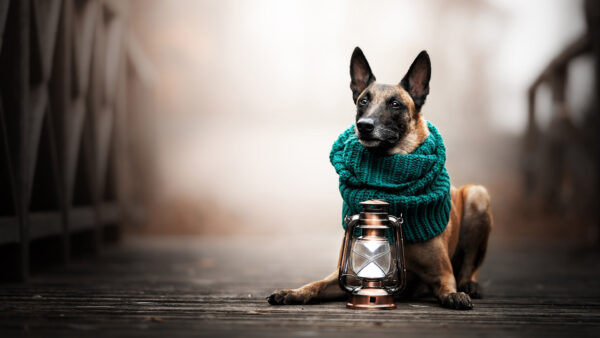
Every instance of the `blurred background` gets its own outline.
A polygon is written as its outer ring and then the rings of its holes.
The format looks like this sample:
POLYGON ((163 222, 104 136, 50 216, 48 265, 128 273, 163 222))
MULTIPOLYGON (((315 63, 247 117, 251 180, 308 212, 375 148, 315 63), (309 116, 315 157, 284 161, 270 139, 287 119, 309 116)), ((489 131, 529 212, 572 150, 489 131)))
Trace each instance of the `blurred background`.
POLYGON ((598 244, 598 150, 599 6, 593 1, 554 0, 524 1, 494 0, 468 1, 243 1, 141 0, 127 1, 66 0, 62 1, 2 1, 0 7, 2 127, 0 232, 5 251, 28 262, 30 240, 55 237, 67 260, 71 249, 81 241, 72 237, 91 227, 93 249, 113 232, 154 236, 189 236, 280 235, 287 238, 313 232, 336 239, 342 235, 338 178, 327 157, 334 139, 355 120, 349 84, 349 61, 354 46, 362 47, 379 82, 398 83, 420 50, 428 50, 432 61, 431 91, 422 112, 443 134, 448 152, 447 167, 454 185, 477 183, 489 187, 495 220, 492 241, 503 242, 568 240, 583 245, 598 244))
POLYGON ((454 185, 474 183, 487 185, 492 196, 496 222, 493 238, 552 237, 590 240, 597 237, 597 214, 593 213, 597 198, 597 139, 590 139, 598 129, 589 120, 598 113, 591 108, 596 98, 594 60, 590 45, 556 65, 549 66, 574 43, 589 35, 584 3, 580 1, 483 1, 153 1, 133 2, 132 27, 156 69, 154 126, 156 181, 148 222, 141 230, 152 233, 207 234, 271 233, 292 234, 314 231, 340 234, 341 199, 338 192, 337 176, 327 158, 335 137, 353 122, 355 112, 349 88, 349 58, 355 45, 363 49, 379 82, 398 83, 418 53, 425 48, 432 57, 431 92, 422 113, 442 131, 448 150, 447 166, 454 185), (532 90, 535 103, 530 121, 528 93, 536 80, 540 87, 532 90), (568 125, 570 136, 554 136, 568 125), (553 88, 556 76, 562 84, 559 94, 553 88))

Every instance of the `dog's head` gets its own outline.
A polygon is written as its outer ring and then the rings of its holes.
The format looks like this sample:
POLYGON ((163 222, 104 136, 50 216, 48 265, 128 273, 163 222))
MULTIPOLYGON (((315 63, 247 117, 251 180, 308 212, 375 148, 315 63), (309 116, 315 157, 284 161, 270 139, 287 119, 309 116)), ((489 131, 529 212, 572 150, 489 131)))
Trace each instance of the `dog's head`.
POLYGON ((426 51, 422 51, 413 62, 404 78, 396 85, 381 84, 377 83, 366 58, 360 48, 356 47, 352 55, 350 66, 351 84, 350 84, 356 109, 356 125, 355 132, 361 144, 373 151, 387 154, 410 153, 420 145, 427 137, 428 131, 421 113, 421 109, 429 92, 429 82, 431 74, 431 66, 429 57, 426 51))

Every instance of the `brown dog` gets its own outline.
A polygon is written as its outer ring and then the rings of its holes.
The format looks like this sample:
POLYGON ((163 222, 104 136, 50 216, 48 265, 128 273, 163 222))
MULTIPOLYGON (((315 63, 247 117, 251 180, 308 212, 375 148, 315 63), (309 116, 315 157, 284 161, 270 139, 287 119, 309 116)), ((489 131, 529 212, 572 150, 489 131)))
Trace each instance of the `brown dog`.
MULTIPOLYGON (((481 297, 481 291, 477 279, 478 273, 486 252, 488 239, 492 224, 489 195, 484 187, 476 185, 468 185, 459 188, 451 187, 451 195, 452 205, 449 222, 443 233, 427 241, 406 245, 405 250, 408 275, 408 287, 403 294, 416 294, 428 289, 437 297, 442 306, 455 309, 472 309, 471 298, 481 297)), ((421 145, 427 137, 429 132, 421 110, 429 91, 429 82, 431 74, 431 66, 428 54, 424 51, 419 54, 400 83, 396 85, 378 84, 362 51, 357 46, 352 56, 350 70, 353 99, 357 107, 356 124, 356 134, 362 145, 373 151, 385 154, 409 154, 421 145)), ((288 289, 276 291, 268 297, 269 304, 294 304, 343 299, 346 294, 338 285, 338 269, 323 280, 308 284, 296 289, 288 289)))

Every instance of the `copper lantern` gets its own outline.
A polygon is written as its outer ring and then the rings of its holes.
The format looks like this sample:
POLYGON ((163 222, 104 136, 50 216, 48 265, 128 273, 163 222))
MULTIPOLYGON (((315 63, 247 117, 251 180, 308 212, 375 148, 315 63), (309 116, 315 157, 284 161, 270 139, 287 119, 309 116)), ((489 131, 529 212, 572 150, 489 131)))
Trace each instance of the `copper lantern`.
POLYGON ((392 297, 405 287, 406 277, 402 232, 402 218, 388 215, 388 203, 381 200, 368 200, 360 203, 363 208, 359 215, 345 217, 346 229, 339 260, 339 274, 338 279, 340 286, 350 294, 347 307, 355 309, 392 309, 397 308, 392 297))

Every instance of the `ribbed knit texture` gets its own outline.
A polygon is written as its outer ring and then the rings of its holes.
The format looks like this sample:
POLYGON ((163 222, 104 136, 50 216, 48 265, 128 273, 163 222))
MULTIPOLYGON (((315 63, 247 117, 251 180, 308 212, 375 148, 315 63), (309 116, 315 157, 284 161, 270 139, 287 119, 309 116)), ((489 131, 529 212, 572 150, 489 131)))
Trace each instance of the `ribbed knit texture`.
POLYGON ((430 133, 426 141, 412 153, 383 156, 374 154, 360 144, 352 126, 343 132, 334 143, 330 155, 330 160, 339 176, 339 188, 343 199, 342 224, 345 216, 357 214, 361 211, 359 202, 372 199, 381 199, 390 203, 389 214, 399 216, 401 213, 404 220, 403 233, 405 242, 410 243, 425 241, 442 233, 447 226, 451 207, 450 190, 450 180, 445 165, 446 153, 441 135, 431 123, 427 122, 430 133))

